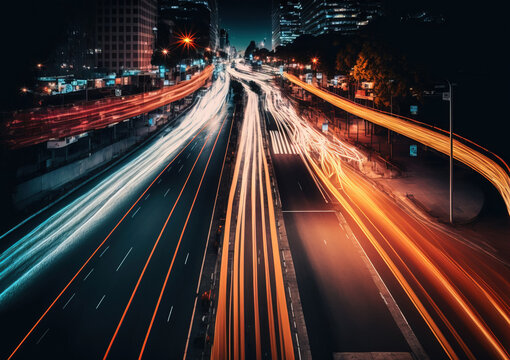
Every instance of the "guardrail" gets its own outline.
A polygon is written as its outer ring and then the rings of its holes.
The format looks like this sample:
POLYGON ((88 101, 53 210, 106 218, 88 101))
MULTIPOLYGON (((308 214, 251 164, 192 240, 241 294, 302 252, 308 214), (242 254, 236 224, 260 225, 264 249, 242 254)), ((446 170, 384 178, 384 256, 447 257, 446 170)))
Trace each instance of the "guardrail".
POLYGON ((160 107, 181 99, 189 95, 204 85, 211 76, 214 67, 210 64, 201 72, 195 75, 192 79, 182 82, 177 85, 145 93, 115 98, 111 98, 65 106, 34 109, 10 114, 8 118, 0 124, 0 132, 1 140, 11 149, 16 149, 45 142, 52 139, 58 139, 80 134, 88 131, 101 129, 125 120, 154 110, 160 107))
MULTIPOLYGON (((447 131, 407 118, 369 108, 337 95, 304 82, 294 75, 284 73, 283 77, 300 87, 341 109, 366 120, 419 142, 449 156, 450 152, 450 140, 447 131)), ((502 197, 510 214, 510 168, 503 159, 494 153, 470 140, 455 134, 453 142, 453 157, 479 173, 494 185, 502 197)))

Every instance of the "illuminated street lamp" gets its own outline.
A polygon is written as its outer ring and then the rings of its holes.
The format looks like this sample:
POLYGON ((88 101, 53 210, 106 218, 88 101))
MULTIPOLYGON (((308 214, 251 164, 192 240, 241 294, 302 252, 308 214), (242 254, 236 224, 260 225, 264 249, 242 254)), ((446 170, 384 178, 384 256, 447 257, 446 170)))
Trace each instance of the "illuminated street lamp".
POLYGON ((167 49, 163 49, 162 52, 162 54, 166 56, 169 52, 167 49))
POLYGON ((314 57, 313 59, 312 57, 312 62, 313 64, 317 64, 318 60, 318 58, 314 57))
POLYGON ((43 66, 43 64, 41 63, 39 63, 35 66, 39 69, 41 69, 43 66))

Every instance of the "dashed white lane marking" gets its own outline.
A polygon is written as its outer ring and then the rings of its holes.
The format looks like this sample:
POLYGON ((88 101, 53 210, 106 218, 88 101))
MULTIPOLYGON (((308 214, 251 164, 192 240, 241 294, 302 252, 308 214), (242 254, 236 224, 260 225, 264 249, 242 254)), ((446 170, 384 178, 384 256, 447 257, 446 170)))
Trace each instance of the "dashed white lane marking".
POLYGON ((84 281, 88 280, 87 279, 93 271, 94 269, 93 267, 83 280, 84 281))
POLYGON ((121 262, 117 268, 116 271, 118 271, 127 257, 130 253, 132 251, 133 247, 131 247, 121 262))
POLYGON ((96 307, 96 311, 98 309, 104 299, 106 295, 103 295, 103 296, 99 302, 96 307))
POLYGON ((170 190, 170 188, 168 188, 164 195, 165 198, 170 190))
POLYGON ((141 208, 142 207, 138 207, 138 209, 133 213, 132 218, 134 218, 138 212, 141 208))
POLYGON ((150 196, 150 192, 145 198, 144 200, 147 200, 150 196))
POLYGON ((38 345, 44 337, 47 333, 48 333, 49 329, 48 327, 45 332, 43 334, 38 340, 36 343, 38 345))
POLYGON ((157 183, 158 184, 160 184, 162 180, 160 177, 157 183))
POLYGON ((189 256, 189 251, 186 256, 186 258, 184 263, 186 266, 189 256))
POLYGON ((299 181, 297 182, 299 187, 302 192, 303 190, 303 189, 299 181))
POLYGON ((191 154, 192 153, 188 153, 186 157, 187 160, 191 154))
POLYGON ((75 294, 74 292, 73 294, 68 300, 65 304, 62 309, 65 309, 72 299, 74 298, 75 294))
POLYGON ((181 165, 178 171, 179 174, 181 170, 182 170, 183 166, 184 165, 181 165))
POLYGON ((170 309, 169 314, 167 318, 167 321, 168 323, 172 314, 173 308, 173 304, 170 309))
POLYGON ((109 244, 103 251, 100 255, 99 257, 101 258, 105 252, 109 249, 109 244))

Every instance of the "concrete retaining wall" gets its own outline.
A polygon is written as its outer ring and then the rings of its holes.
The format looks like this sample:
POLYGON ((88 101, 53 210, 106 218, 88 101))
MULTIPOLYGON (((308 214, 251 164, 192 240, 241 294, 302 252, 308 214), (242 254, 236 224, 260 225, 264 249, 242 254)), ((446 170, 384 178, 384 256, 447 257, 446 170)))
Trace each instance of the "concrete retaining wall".
POLYGON ((62 186, 71 181, 77 180, 98 167, 108 162, 118 155, 124 152, 129 148, 134 145, 136 141, 136 137, 131 137, 120 141, 106 147, 94 153, 89 157, 64 166, 19 184, 16 188, 14 196, 14 202, 16 207, 20 208, 31 202, 36 201, 44 196, 46 192, 54 190, 62 186))

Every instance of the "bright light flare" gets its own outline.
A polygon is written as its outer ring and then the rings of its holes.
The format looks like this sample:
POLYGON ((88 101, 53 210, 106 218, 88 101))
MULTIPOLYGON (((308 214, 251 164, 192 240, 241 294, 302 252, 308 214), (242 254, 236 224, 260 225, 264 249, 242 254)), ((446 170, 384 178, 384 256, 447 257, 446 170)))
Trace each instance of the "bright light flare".
POLYGON ((196 44, 195 42, 196 38, 195 34, 189 33, 179 33, 177 37, 178 38, 177 43, 177 45, 182 47, 189 51, 191 49, 196 49, 196 44))

